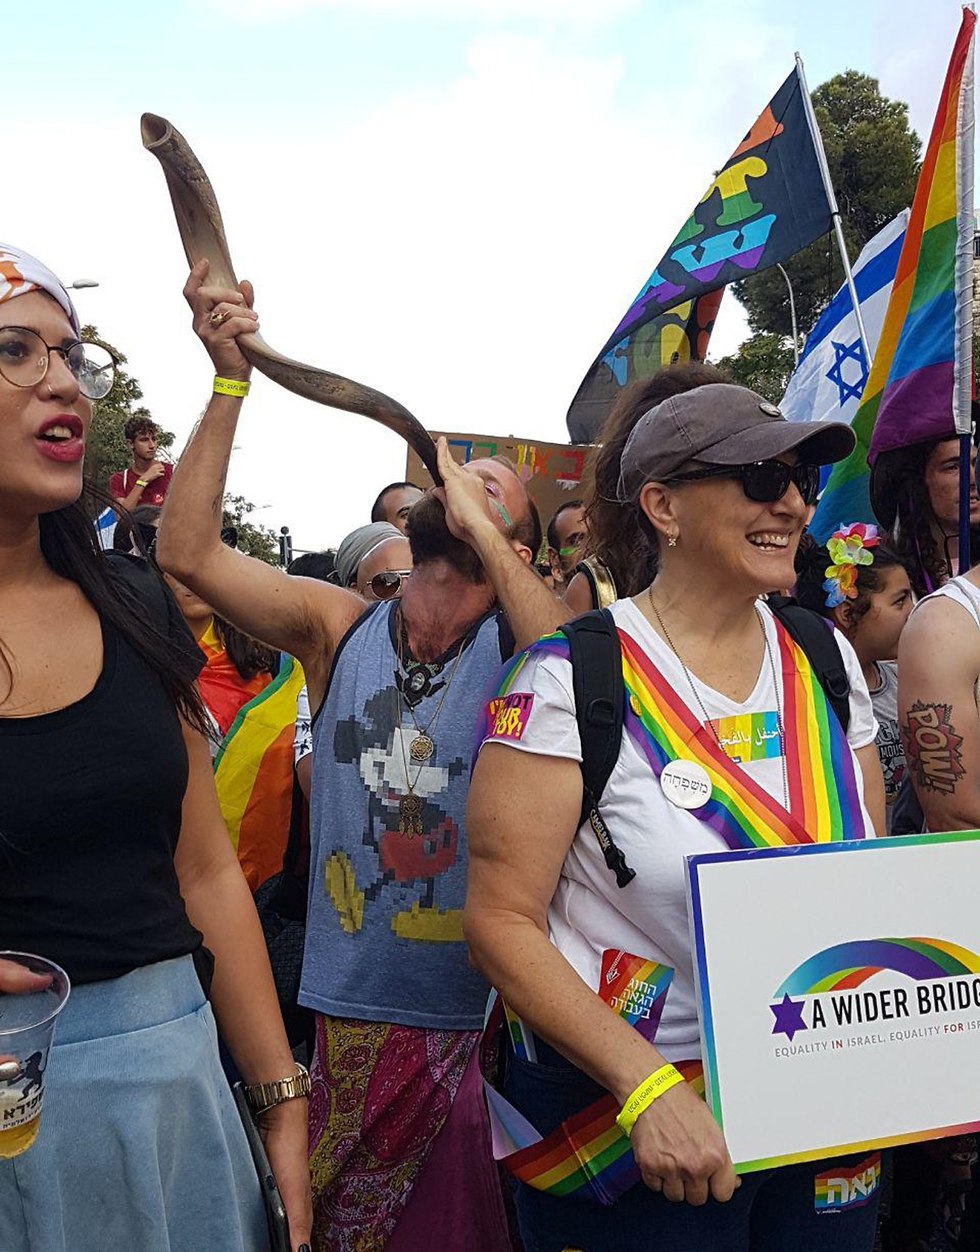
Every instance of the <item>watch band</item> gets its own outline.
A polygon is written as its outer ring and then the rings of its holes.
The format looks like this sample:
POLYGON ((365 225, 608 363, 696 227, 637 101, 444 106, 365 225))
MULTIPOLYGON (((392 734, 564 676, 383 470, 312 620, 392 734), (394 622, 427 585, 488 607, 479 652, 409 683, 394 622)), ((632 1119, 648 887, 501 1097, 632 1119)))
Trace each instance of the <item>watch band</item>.
POLYGON ((256 1114, 260 1114, 290 1099, 309 1096, 311 1088, 311 1081, 307 1069, 296 1061, 297 1075, 271 1082, 243 1086, 245 1097, 250 1107, 256 1114))

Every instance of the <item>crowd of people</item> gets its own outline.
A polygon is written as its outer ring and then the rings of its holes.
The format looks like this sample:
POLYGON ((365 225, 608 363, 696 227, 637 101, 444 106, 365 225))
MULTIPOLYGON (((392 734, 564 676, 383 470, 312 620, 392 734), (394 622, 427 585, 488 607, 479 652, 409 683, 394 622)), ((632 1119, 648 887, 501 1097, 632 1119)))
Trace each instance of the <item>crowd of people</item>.
MULTIPOLYGON (((951 1247, 980 1248, 971 1140, 934 1141, 883 1153, 881 1182, 862 1205, 817 1211, 814 1180, 850 1157, 736 1175, 722 1132, 706 1106, 684 875, 685 856, 744 846, 749 826, 808 841, 980 827, 980 569, 956 568, 958 442, 952 438, 885 455, 874 468, 876 524, 844 518, 824 545, 808 535, 823 467, 848 457, 855 441, 847 425, 789 423, 774 405, 705 364, 674 365, 629 388, 608 418, 581 492, 543 522, 516 468, 500 456, 458 465, 439 441, 439 488, 392 482, 334 551, 301 555, 285 571, 239 552, 220 505, 251 370, 237 339, 259 328, 250 287, 216 289, 197 266, 185 286, 194 329, 214 368, 213 396, 178 462, 162 461, 156 426, 142 417, 125 426, 132 464, 103 485, 121 516, 112 553, 101 551, 83 490, 84 438, 113 371, 85 348, 69 294, 42 262, 11 248, 18 279, 0 290, 0 479, 0 947, 50 957, 73 981, 45 1073, 45 1107, 36 1144, 0 1166, 0 1246, 15 1252, 266 1250, 267 1208, 231 1085, 240 1081, 286 1208, 292 1252, 416 1252, 431 1245, 464 1252, 873 1252, 922 1252, 944 1222, 951 1247), (653 1017, 635 1022, 602 994, 607 972, 623 955, 659 966, 669 990, 653 1017), (622 1151, 615 1173, 557 1187, 576 1170, 569 1127, 588 1110, 622 1151), (488 1109, 512 1111, 541 1138, 552 1170, 535 1174, 502 1148, 488 1109), (812 718, 786 718, 787 682, 811 678, 812 718), (675 784, 679 764, 714 782, 694 807, 675 784), (808 809, 800 798, 818 784, 839 802, 808 809), (742 718, 767 729, 755 744, 732 732, 742 718)), ((0 992, 25 990, 0 960, 0 992)))

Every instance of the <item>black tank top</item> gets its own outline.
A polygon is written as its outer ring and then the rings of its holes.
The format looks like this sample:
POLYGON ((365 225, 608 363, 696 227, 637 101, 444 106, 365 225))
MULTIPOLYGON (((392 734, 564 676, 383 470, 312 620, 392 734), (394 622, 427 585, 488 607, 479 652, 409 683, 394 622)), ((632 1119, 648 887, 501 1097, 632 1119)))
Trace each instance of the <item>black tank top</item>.
MULTIPOLYGON (((103 617, 104 668, 91 692, 68 708, 30 718, 0 718, 0 948, 33 952, 58 962, 76 984, 112 978, 144 965, 197 951, 202 937, 188 920, 173 864, 189 768, 177 711, 155 672, 103 617)), ((128 583, 152 612, 156 628, 178 641, 196 675, 204 660, 154 568, 144 561, 116 555, 107 557, 116 576, 128 583)), ((66 624, 65 645, 71 647, 70 624, 66 624)))

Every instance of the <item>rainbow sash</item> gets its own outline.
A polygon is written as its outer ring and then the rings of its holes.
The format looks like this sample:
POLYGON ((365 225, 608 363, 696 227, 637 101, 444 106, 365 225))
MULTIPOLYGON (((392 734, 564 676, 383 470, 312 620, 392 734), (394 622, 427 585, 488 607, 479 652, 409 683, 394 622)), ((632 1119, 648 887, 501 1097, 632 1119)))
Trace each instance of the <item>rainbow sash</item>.
MULTIPOLYGON (((624 728, 658 779, 666 764, 679 758, 697 761, 708 773, 712 787, 710 800, 689 815, 712 829, 733 850, 864 839, 865 828, 854 758, 843 730, 806 655, 779 620, 775 621, 783 686, 783 726, 789 809, 770 795, 727 755, 712 733, 700 723, 647 654, 627 632, 619 628, 625 690, 624 728)), ((543 1137, 487 1081, 486 1088, 495 1155, 515 1177, 537 1190, 610 1204, 641 1179, 626 1136, 616 1127, 617 1103, 608 1094, 543 1137)), ((496 696, 514 692, 520 674, 530 656, 557 655, 569 660, 568 640, 560 631, 537 642, 506 666, 496 696)), ((512 1012, 506 1010, 507 1034, 518 1045, 518 1055, 527 1055, 527 1031, 512 1012)), ((702 1062, 674 1062, 699 1095, 705 1095, 702 1062)), ((499 1000, 488 1018, 485 1040, 501 1039, 505 1012, 499 1000)), ((493 1073, 492 1046, 484 1051, 484 1074, 493 1073)), ((477 742, 489 736, 492 726, 486 717, 477 742)))

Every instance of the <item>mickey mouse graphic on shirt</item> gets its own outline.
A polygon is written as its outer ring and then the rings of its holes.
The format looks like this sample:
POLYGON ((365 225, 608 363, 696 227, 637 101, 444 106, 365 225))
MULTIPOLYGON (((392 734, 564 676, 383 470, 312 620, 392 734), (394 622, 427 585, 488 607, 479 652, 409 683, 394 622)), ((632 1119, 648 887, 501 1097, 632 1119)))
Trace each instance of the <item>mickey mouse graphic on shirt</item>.
POLYGON ((400 724, 403 699, 411 698, 413 704, 441 689, 445 684, 417 680, 410 689, 411 673, 368 699, 360 716, 337 721, 333 744, 336 761, 357 767, 366 792, 367 810, 362 839, 376 858, 376 873, 370 880, 358 882, 351 856, 338 847, 327 857, 324 883, 344 931, 353 935, 362 928, 365 908, 375 902, 395 908, 390 925, 399 937, 440 942, 462 940, 462 909, 438 909, 435 899, 438 877, 457 864, 460 832, 456 822, 440 803, 453 780, 468 773, 469 759, 457 756, 444 765, 413 762, 409 748, 418 731, 400 724), (408 833, 399 817, 399 802, 409 792, 419 799, 422 813, 415 825, 422 833, 408 833))

